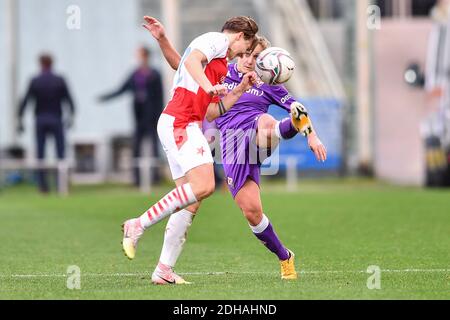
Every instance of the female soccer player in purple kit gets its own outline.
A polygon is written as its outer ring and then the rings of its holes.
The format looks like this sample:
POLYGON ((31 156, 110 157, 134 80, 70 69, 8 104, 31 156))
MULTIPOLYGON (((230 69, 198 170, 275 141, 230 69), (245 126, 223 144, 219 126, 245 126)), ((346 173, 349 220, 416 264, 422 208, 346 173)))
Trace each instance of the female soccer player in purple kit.
MULTIPOLYGON (((307 136, 309 146, 315 154, 318 161, 325 161, 327 156, 326 149, 316 134, 310 121, 300 123, 299 114, 307 115, 306 111, 302 105, 295 100, 283 86, 270 86, 266 84, 260 83, 244 94, 233 107, 226 106, 222 103, 211 104, 206 115, 208 121, 216 120, 217 126, 221 133, 221 144, 223 165, 228 186, 235 201, 247 219, 251 229, 257 238, 272 252, 279 258, 281 266, 281 278, 285 280, 296 280, 297 276, 294 263, 294 254, 281 243, 268 218, 263 212, 259 186, 261 163, 266 159, 257 156, 265 153, 261 150, 266 150, 267 157, 277 147, 280 140, 293 139, 299 132, 307 136), (277 105, 291 113, 291 117, 278 121, 268 114, 268 109, 271 104, 277 105)), ((153 283, 170 283, 166 281, 154 281, 163 277, 163 270, 169 270, 174 276, 173 268, 180 254, 193 218, 200 207, 199 202, 171 216, 168 223, 159 265, 152 276, 153 283)), ((254 71, 257 57, 262 51, 270 46, 269 42, 264 38, 260 37, 256 46, 253 51, 239 58, 237 64, 228 64, 229 72, 224 82, 230 91, 240 83, 244 74, 254 71)), ((180 56, 167 38, 162 24, 157 19, 146 17, 146 27, 157 41, 165 57, 173 69, 177 69, 180 60, 180 56)))

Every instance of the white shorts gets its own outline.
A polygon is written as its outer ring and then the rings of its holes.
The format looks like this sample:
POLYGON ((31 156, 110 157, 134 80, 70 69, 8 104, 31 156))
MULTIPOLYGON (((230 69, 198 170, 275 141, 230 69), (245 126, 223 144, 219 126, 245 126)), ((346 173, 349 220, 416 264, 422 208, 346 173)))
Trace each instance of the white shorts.
POLYGON ((173 179, 176 180, 184 177, 187 172, 202 165, 212 163, 214 162, 209 145, 200 127, 197 123, 191 123, 184 129, 174 128, 175 117, 163 113, 159 119, 157 127, 158 135, 168 159, 169 165, 173 179))

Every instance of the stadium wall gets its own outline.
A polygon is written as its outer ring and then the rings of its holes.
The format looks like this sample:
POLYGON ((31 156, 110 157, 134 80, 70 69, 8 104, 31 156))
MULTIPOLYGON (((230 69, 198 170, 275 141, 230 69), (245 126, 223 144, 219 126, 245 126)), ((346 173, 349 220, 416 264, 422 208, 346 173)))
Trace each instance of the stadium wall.
POLYGON ((375 128, 375 172, 377 177, 394 183, 420 186, 424 184, 425 176, 425 166, 424 143, 420 132, 420 128, 427 112, 424 90, 409 87, 404 80, 404 73, 408 65, 412 62, 418 62, 424 69, 427 51, 428 39, 431 29, 431 22, 425 19, 403 20, 391 20, 387 19, 383 21, 381 30, 375 33, 376 92, 376 106, 373 119, 375 128))
POLYGON ((7 23, 6 14, 7 10, 6 6, 7 6, 6 0, 0 0, 0 50, 2 58, 0 60, 0 147, 10 140, 9 134, 10 130, 10 123, 7 122, 10 117, 11 108, 7 108, 9 96, 8 92, 9 88, 7 80, 7 62, 9 58, 7 50, 7 23))

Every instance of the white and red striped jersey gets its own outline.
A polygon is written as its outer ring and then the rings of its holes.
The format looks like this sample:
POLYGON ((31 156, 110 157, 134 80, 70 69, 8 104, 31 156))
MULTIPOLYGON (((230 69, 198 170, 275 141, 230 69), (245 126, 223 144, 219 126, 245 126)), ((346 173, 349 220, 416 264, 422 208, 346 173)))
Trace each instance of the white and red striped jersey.
POLYGON ((204 64, 204 70, 205 74, 212 85, 223 84, 227 73, 227 54, 229 46, 229 42, 228 38, 225 34, 216 32, 211 32, 202 35, 193 40, 185 52, 180 62, 179 67, 175 75, 171 92, 171 100, 163 112, 176 118, 174 126, 178 128, 184 128, 190 123, 203 121, 208 105, 213 102, 218 102, 219 98, 213 98, 202 89, 192 77, 185 67, 184 62, 191 52, 196 49, 202 52, 207 58, 207 63, 204 64))

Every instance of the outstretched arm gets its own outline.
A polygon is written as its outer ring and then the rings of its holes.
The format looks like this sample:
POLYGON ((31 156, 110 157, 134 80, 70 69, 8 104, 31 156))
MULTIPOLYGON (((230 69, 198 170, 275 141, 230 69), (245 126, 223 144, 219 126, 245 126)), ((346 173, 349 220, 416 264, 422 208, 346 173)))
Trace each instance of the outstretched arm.
POLYGON ((18 119, 21 120, 23 116, 27 105, 30 99, 34 98, 34 83, 35 82, 31 81, 27 89, 26 95, 20 103, 18 111, 18 119))
MULTIPOLYGON (((187 70, 192 77, 199 85, 203 90, 213 96, 218 96, 226 93, 226 89, 220 85, 213 86, 204 73, 203 68, 203 62, 207 62, 207 57, 199 50, 195 49, 186 59, 184 63, 187 70)), ((166 36, 164 26, 156 19, 146 15, 143 19, 147 22, 142 25, 152 34, 152 36, 157 40, 165 58, 171 67, 176 71, 179 67, 181 57, 166 36)))
POLYGON ((69 109, 69 112, 66 117, 66 124, 68 128, 72 128, 73 124, 74 124, 75 112, 75 105, 66 82, 63 78, 62 80, 63 84, 63 95, 69 109))
POLYGON ((184 66, 195 81, 205 92, 212 96, 221 96, 227 94, 226 88, 222 85, 213 85, 205 74, 203 67, 203 63, 205 63, 208 61, 206 55, 199 50, 195 48, 188 56, 184 62, 184 66))
POLYGON ((157 42, 166 60, 172 68, 172 69, 177 70, 179 66, 181 60, 181 56, 174 47, 173 45, 167 37, 165 31, 165 29, 161 22, 156 19, 156 18, 148 16, 144 17, 145 22, 143 25, 144 28, 147 29, 157 42))
POLYGON ((311 150, 315 155, 318 161, 325 162, 327 158, 327 151, 325 147, 319 138, 314 127, 307 111, 305 107, 301 103, 297 102, 293 102, 291 105, 291 112, 295 125, 298 129, 300 133, 307 137, 309 146, 311 150))
POLYGON ((99 98, 101 102, 105 102, 107 101, 115 98, 130 90, 132 90, 133 84, 132 76, 130 76, 122 85, 119 89, 110 93, 106 94, 103 95, 99 98))
POLYGON ((68 88, 67 84, 63 78, 63 92, 64 98, 66 101, 68 105, 70 114, 72 116, 74 116, 75 112, 75 105, 73 101, 72 97, 68 88))
POLYGON ((311 150, 315 155, 318 161, 325 162, 327 159, 327 150, 326 148, 321 141, 314 130, 313 129, 313 133, 308 136, 308 145, 311 150))
POLYGON ((17 126, 17 131, 21 134, 24 130, 24 128, 22 120, 29 100, 34 98, 34 81, 32 80, 29 85, 26 95, 20 103, 18 111, 17 126))

